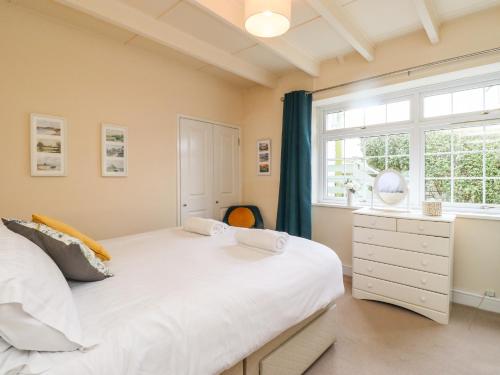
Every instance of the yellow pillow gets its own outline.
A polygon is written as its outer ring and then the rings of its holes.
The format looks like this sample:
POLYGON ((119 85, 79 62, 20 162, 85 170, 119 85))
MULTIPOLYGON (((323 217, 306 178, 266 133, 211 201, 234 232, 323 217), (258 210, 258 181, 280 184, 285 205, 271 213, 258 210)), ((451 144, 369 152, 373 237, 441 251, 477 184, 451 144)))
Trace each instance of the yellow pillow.
POLYGON ((249 208, 243 207, 238 207, 233 210, 229 215, 228 220, 228 224, 235 227, 252 228, 255 224, 255 218, 253 212, 249 208))
POLYGON ((104 249, 104 247, 94 240, 78 231, 70 226, 64 223, 54 219, 44 216, 36 214, 32 214, 32 219, 34 222, 44 224, 56 230, 81 240, 84 243, 102 260, 110 260, 111 258, 110 254, 104 249))

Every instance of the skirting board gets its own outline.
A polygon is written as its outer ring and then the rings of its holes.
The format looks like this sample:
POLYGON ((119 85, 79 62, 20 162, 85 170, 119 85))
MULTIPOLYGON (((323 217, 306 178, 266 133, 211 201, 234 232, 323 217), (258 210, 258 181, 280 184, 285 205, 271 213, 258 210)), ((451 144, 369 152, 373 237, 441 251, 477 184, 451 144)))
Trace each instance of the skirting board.
MULTIPOLYGON (((484 297, 484 301, 482 295, 454 289, 452 292, 452 301, 455 303, 473 307, 483 310, 498 313, 500 313, 500 298, 484 297)), ((343 272, 344 276, 352 277, 352 266, 343 265, 343 272)))
POLYGON ((350 266, 342 265, 343 271, 343 275, 346 276, 352 277, 352 266, 350 266))
POLYGON ((452 292, 452 301, 455 303, 470 306, 477 308, 479 305, 479 309, 496 313, 500 313, 500 298, 484 297, 478 294, 463 291, 454 289, 452 292))

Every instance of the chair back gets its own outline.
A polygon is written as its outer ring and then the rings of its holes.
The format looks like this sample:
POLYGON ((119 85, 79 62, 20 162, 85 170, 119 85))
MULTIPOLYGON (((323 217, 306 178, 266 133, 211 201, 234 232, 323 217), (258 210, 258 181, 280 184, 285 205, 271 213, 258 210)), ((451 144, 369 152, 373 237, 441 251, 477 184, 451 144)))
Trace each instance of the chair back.
POLYGON ((239 205, 237 206, 230 206, 227 210, 223 218, 223 222, 229 225, 239 227, 264 229, 264 223, 259 209, 257 206, 249 205, 239 205))

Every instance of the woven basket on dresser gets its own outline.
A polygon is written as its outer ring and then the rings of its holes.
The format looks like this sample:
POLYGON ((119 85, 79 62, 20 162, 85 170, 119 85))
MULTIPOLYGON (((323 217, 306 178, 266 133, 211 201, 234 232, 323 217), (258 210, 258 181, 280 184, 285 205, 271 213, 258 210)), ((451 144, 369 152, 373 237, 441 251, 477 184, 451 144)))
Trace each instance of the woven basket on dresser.
POLYGON ((431 216, 441 216, 442 214, 442 203, 438 201, 425 201, 423 202, 422 203, 422 211, 424 215, 431 216))

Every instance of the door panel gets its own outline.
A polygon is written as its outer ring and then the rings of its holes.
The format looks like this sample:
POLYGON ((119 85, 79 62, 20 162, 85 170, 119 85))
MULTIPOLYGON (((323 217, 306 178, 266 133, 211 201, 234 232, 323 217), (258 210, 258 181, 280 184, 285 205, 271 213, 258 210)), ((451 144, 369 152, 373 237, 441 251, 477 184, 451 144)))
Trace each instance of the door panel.
POLYGON ((182 118, 180 126, 180 156, 181 194, 181 225, 187 217, 195 216, 213 218, 213 125, 203 122, 182 118))
POLYGON ((238 129, 221 126, 214 126, 214 206, 214 218, 221 221, 226 211, 229 206, 239 204, 240 200, 239 151, 239 131, 238 129))

